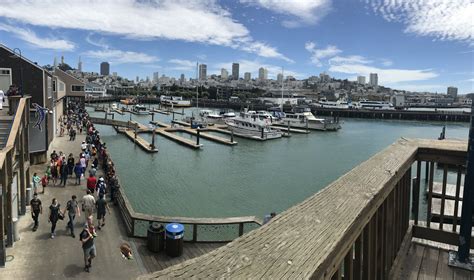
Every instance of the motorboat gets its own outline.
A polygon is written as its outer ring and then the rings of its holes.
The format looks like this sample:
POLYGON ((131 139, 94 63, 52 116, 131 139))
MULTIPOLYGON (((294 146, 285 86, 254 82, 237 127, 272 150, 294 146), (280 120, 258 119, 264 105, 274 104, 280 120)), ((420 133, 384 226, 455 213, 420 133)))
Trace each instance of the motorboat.
POLYGON ((283 134, 280 130, 271 128, 271 121, 263 117, 258 116, 255 111, 244 111, 234 118, 228 119, 225 122, 230 130, 236 135, 241 137, 259 140, 267 140, 281 138, 283 134))
POLYGON ((117 103, 112 103, 111 106, 112 111, 113 110, 117 110, 118 108, 118 107, 117 103))
POLYGON ((132 112, 135 114, 141 115, 145 115, 149 114, 149 112, 145 106, 146 105, 141 105, 137 104, 132 107, 132 112))
POLYGON ((357 102, 355 104, 355 108, 360 109, 380 110, 395 110, 395 109, 392 103, 384 101, 369 101, 364 99, 357 102))
POLYGON ((128 98, 120 100, 121 103, 125 105, 132 105, 137 104, 137 100, 132 98, 128 98))
POLYGON ((222 112, 218 113, 214 111, 205 109, 201 110, 199 114, 202 120, 207 123, 210 124, 225 124, 225 121, 232 118, 235 118, 236 116, 234 112, 222 112))
POLYGON ((285 116, 281 120, 281 125, 288 125, 295 128, 301 128, 313 130, 330 131, 336 131, 341 128, 339 121, 322 118, 316 118, 311 112, 310 107, 295 107, 291 113, 285 113, 285 116))
POLYGON ((191 107, 191 101, 189 100, 182 100, 184 99, 180 96, 173 96, 161 95, 160 98, 160 102, 162 105, 176 107, 191 107))

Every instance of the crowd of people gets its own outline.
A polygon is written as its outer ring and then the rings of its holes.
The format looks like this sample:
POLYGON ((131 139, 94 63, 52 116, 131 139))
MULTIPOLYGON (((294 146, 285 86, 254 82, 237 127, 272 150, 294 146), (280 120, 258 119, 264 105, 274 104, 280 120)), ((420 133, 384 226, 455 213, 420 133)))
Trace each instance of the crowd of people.
POLYGON ((40 187, 43 194, 48 187, 59 186, 65 188, 69 179, 75 179, 75 185, 79 186, 86 182, 86 193, 79 202, 77 195, 72 195, 71 199, 66 202, 64 209, 57 199, 53 198, 51 204, 48 208, 48 221, 51 225, 51 238, 54 239, 56 235, 56 226, 59 221, 68 218, 67 228, 75 239, 75 218, 84 215, 85 221, 83 229, 79 235, 84 254, 85 271, 89 272, 92 265, 92 260, 96 255, 94 240, 97 236, 96 229, 101 230, 105 225, 105 215, 110 212, 109 202, 105 199, 108 194, 111 201, 115 201, 115 196, 118 186, 114 165, 107 152, 106 144, 101 141, 100 133, 89 120, 89 116, 85 109, 71 102, 68 106, 68 113, 60 118, 61 133, 65 127, 69 133, 69 141, 74 141, 78 130, 80 135, 85 131, 85 139, 80 146, 81 152, 75 157, 73 153, 67 153, 53 151, 50 156, 50 160, 42 177, 35 172, 32 177, 34 195, 30 202, 32 218, 34 222, 33 231, 38 230, 39 218, 43 212, 42 203, 38 196, 40 187), (96 177, 100 161, 104 176, 96 177), (93 222, 93 216, 96 212, 97 228, 93 222))

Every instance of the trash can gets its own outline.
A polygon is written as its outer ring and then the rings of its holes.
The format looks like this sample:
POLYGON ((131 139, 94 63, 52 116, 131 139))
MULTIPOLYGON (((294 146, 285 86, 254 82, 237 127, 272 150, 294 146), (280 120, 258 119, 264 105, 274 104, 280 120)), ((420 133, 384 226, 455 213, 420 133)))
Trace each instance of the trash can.
POLYGON ((164 229, 163 225, 157 222, 152 222, 149 227, 147 233, 147 246, 150 251, 155 252, 163 251, 165 243, 164 236, 164 229))
POLYGON ((182 255, 183 251, 184 228, 185 227, 181 224, 177 223, 173 223, 166 225, 166 252, 168 256, 173 257, 177 257, 182 255))

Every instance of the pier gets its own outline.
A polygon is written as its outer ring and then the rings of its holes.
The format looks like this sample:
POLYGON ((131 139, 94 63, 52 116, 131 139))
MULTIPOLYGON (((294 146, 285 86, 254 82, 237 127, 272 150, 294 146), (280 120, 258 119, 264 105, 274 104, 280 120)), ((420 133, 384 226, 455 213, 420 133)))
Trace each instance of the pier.
POLYGON ((124 134, 135 143, 140 147, 147 152, 152 153, 158 152, 158 150, 154 145, 149 143, 144 139, 142 137, 138 136, 138 133, 132 130, 126 129, 124 128, 114 127, 117 132, 124 134))
POLYGON ((192 135, 201 137, 218 143, 226 145, 235 145, 238 143, 234 141, 232 140, 234 139, 228 139, 216 136, 203 132, 201 131, 206 131, 206 129, 199 129, 199 133, 197 129, 186 128, 178 128, 175 130, 188 133, 192 135))
POLYGON ((310 130, 308 130, 292 128, 290 127, 289 129, 287 126, 281 125, 272 125, 271 128, 277 129, 282 131, 286 131, 288 133, 308 134, 310 133, 310 130))

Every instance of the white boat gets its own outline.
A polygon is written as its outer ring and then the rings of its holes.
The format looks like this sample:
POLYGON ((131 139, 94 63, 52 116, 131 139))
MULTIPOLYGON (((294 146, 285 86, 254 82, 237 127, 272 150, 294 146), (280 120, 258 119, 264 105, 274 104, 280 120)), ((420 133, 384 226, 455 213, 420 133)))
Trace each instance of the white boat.
POLYGON ((117 103, 112 103, 111 106, 112 111, 113 110, 117 110, 118 108, 118 107, 117 103))
POLYGON ((270 126, 271 124, 270 120, 259 116, 253 112, 244 111, 234 118, 225 120, 225 122, 228 126, 229 130, 231 130, 235 135, 247 138, 261 140, 267 140, 281 138, 283 134, 280 130, 271 128, 270 126))
POLYGON ((341 128, 341 127, 338 121, 333 121, 328 119, 322 118, 316 118, 311 112, 310 108, 306 107, 301 108, 295 107, 293 113, 285 113, 285 116, 281 120, 281 125, 288 125, 288 122, 290 127, 326 131, 335 131, 341 128))
POLYGON ((160 103, 166 106, 181 107, 190 107, 191 105, 191 101, 187 100, 182 100, 184 99, 180 96, 171 96, 161 95, 160 98, 160 103))
POLYGON ((359 109, 363 109, 382 110, 395 110, 395 109, 392 103, 384 101, 376 101, 360 100, 359 102, 355 103, 355 108, 359 109))
POLYGON ((316 106, 323 108, 345 109, 353 108, 352 107, 352 103, 345 100, 329 101, 322 99, 316 103, 316 106))
POLYGON ((225 112, 218 113, 214 111, 210 110, 201 110, 199 114, 202 120, 207 123, 210 124, 225 124, 225 121, 234 118, 236 116, 234 112, 225 112))
POLYGON ((137 104, 132 107, 132 112, 136 114, 143 115, 149 114, 149 112, 145 106, 143 105, 141 105, 137 104))

